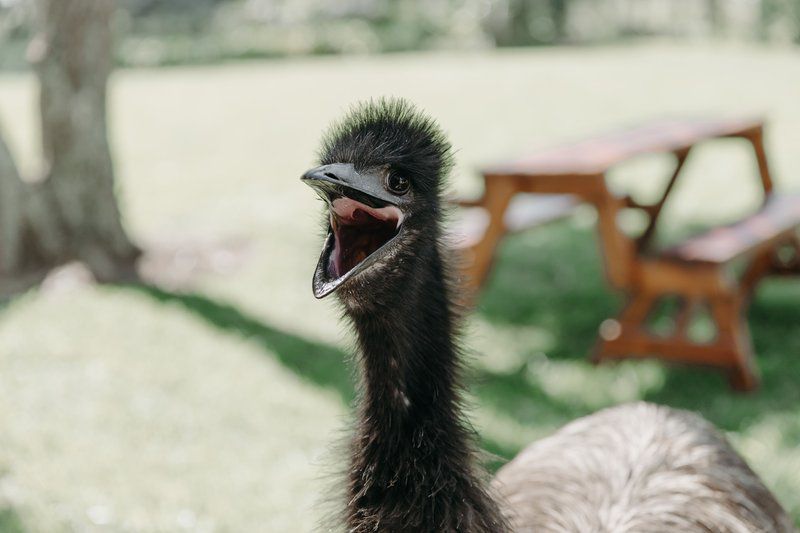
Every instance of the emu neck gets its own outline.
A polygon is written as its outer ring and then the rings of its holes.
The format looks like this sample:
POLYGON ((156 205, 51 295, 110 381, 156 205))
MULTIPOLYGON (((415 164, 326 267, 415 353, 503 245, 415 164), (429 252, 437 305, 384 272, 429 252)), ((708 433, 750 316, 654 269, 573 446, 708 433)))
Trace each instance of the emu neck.
POLYGON ((485 491, 484 480, 475 466, 475 450, 472 433, 462 419, 460 410, 459 357, 454 341, 455 318, 449 304, 442 263, 436 244, 431 245, 402 264, 404 272, 391 276, 381 295, 381 305, 368 312, 351 313, 358 337, 363 388, 358 407, 359 423, 352 442, 348 493, 347 523, 349 531, 461 531, 466 532, 503 531, 502 519, 494 503, 485 491))
POLYGON ((376 310, 353 317, 359 344, 364 393, 360 407, 368 418, 363 421, 371 425, 381 424, 377 429, 392 427, 410 428, 434 418, 437 423, 458 422, 458 390, 459 358, 453 339, 454 317, 448 303, 441 262, 435 249, 425 266, 421 260, 405 276, 404 283, 397 283, 399 290, 388 292, 382 306, 376 310))

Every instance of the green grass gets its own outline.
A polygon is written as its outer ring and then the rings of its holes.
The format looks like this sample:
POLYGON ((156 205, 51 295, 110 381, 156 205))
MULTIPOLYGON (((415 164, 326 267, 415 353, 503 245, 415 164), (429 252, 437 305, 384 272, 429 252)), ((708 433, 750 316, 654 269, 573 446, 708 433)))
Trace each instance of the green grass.
MULTIPOLYGON (((663 115, 760 111, 771 120, 768 145, 779 187, 800 188, 800 67, 796 51, 732 47, 690 48, 651 45, 643 48, 557 49, 478 55, 402 55, 368 59, 334 58, 197 68, 123 71, 114 74, 111 96, 112 135, 127 226, 143 246, 246 241, 244 261, 228 274, 201 273, 189 288, 61 286, 22 295, 0 308, 0 530, 4 532, 116 531, 309 531, 323 514, 318 507, 341 460, 329 447, 347 425, 352 388, 347 360, 351 341, 332 302, 313 300, 309 282, 319 249, 318 204, 296 177, 312 164, 321 129, 355 99, 386 94, 405 95, 431 111, 445 125, 458 149, 455 186, 466 194, 480 189, 472 169, 481 163, 534 146, 663 115)), ((800 282, 772 281, 763 285, 749 313, 764 386, 756 395, 733 395, 719 375, 703 369, 667 367, 652 361, 594 368, 585 361, 598 323, 616 310, 619 300, 604 284, 590 214, 587 210, 571 220, 507 239, 477 311, 470 319, 466 341, 473 356, 472 416, 486 449, 503 459, 575 417, 624 401, 645 399, 699 411, 720 426, 800 521, 800 282)), ((757 203, 752 159, 734 140, 697 151, 665 215, 667 241, 693 226, 734 218, 757 203)), ((36 170, 35 91, 26 74, 0 75, 0 121, 27 171, 36 170)), ((647 200, 664 181, 648 177, 667 169, 667 162, 657 157, 632 162, 614 175, 614 184, 647 200)))

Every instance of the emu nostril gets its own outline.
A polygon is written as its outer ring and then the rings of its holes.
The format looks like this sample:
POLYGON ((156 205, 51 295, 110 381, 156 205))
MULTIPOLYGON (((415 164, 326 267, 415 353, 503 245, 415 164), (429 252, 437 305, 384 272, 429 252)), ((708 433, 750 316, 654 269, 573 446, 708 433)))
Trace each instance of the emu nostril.
POLYGON ((325 176, 334 180, 340 181, 339 180, 339 178, 334 174, 330 172, 325 172, 324 175, 325 176))

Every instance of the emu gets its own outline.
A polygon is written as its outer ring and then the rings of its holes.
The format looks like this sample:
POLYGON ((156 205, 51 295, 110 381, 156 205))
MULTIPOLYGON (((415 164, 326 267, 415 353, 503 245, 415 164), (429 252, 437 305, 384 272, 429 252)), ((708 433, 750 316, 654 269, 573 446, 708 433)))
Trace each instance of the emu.
POLYGON ((348 445, 349 459, 342 523, 348 532, 614 532, 794 532, 788 516, 762 482, 712 425, 695 414, 643 403, 611 408, 572 422, 553 435, 527 447, 491 480, 481 469, 473 431, 462 413, 462 361, 457 340, 459 314, 452 303, 458 298, 448 273, 442 226, 442 189, 451 165, 451 147, 436 123, 404 100, 392 99, 363 103, 330 129, 323 142, 320 165, 301 177, 326 203, 325 242, 311 283, 317 299, 335 292, 356 333, 361 386, 356 405, 358 422, 348 445))

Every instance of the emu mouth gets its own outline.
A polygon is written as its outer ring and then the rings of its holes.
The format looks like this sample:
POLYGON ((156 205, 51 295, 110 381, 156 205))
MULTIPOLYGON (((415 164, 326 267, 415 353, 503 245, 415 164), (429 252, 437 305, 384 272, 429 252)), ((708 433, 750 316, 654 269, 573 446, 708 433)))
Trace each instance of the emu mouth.
POLYGON ((370 268, 388 251, 390 244, 402 231, 404 214, 397 206, 387 201, 333 179, 321 179, 310 172, 302 177, 328 205, 329 212, 327 234, 313 279, 313 289, 315 297, 322 298, 333 292, 349 279, 370 268))

